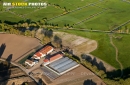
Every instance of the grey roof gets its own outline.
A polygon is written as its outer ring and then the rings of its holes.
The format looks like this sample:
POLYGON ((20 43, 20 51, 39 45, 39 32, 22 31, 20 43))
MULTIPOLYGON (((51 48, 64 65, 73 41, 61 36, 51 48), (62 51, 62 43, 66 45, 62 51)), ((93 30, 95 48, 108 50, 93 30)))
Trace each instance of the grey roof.
POLYGON ((74 62, 70 59, 66 61, 65 62, 53 67, 56 71, 58 69, 65 66, 66 65, 72 63, 70 62, 74 62))
POLYGON ((72 67, 78 64, 79 63, 77 63, 73 61, 72 63, 68 64, 65 66, 56 70, 60 73, 71 68, 72 67))
POLYGON ((50 64, 49 66, 53 68, 53 67, 58 65, 70 59, 67 57, 64 58, 64 57, 50 64))
POLYGON ((60 59, 56 61, 55 61, 48 66, 51 67, 51 68, 59 73, 60 73, 71 68, 72 67, 78 64, 77 62, 73 61, 74 60, 67 58, 69 57, 64 57, 60 59))

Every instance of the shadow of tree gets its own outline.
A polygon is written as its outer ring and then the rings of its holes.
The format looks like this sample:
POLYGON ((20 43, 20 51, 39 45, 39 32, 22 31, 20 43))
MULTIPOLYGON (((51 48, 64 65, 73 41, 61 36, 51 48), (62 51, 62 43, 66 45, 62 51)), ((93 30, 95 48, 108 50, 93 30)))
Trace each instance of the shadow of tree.
POLYGON ((85 80, 83 84, 84 85, 97 85, 94 81, 87 79, 89 80, 85 80))
POLYGON ((8 79, 9 79, 11 74, 11 70, 9 69, 10 67, 10 63, 12 58, 12 54, 11 54, 7 57, 6 61, 1 61, 0 64, 0 85, 6 85, 8 83, 8 79))
MULTIPOLYGON (((21 85, 37 85, 37 83, 36 82, 23 82, 21 85)), ((45 85, 45 84, 41 84, 41 85, 45 85)), ((40 84, 39 85, 40 85, 40 84)))
POLYGON ((82 59, 84 59, 89 62, 92 63, 92 59, 89 55, 83 54, 81 55, 82 59))
POLYGON ((2 55, 3 54, 6 47, 6 44, 4 42, 0 47, 0 59, 2 55))
POLYGON ((6 61, 9 63, 11 62, 13 54, 11 54, 7 57, 6 61))
POLYGON ((126 67, 128 68, 123 69, 123 75, 121 77, 121 70, 120 69, 109 72, 105 73, 107 74, 107 78, 112 79, 119 78, 123 79, 127 79, 130 78, 130 67, 126 67))
POLYGON ((106 72, 106 69, 103 63, 102 62, 101 60, 98 64, 96 57, 95 59, 95 56, 92 60, 92 57, 88 55, 84 54, 81 55, 82 59, 84 59, 89 62, 93 65, 94 65, 100 70, 104 70, 102 71, 106 72))

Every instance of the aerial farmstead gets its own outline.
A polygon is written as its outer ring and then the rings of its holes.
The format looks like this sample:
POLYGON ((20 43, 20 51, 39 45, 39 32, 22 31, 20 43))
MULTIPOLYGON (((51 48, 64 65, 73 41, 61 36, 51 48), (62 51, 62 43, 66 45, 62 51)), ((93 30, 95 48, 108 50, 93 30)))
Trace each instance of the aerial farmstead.
POLYGON ((25 62, 25 64, 30 66, 31 67, 35 65, 37 61, 38 61, 42 58, 43 58, 54 50, 55 49, 51 46, 48 45, 46 46, 39 51, 34 54, 31 58, 30 61, 28 58, 25 62))

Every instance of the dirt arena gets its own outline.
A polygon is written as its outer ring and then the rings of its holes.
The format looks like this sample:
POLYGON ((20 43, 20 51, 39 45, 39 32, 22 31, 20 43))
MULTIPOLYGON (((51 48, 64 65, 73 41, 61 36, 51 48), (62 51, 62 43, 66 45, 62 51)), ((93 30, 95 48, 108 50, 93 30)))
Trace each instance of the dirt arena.
POLYGON ((23 36, 12 34, 0 34, 0 57, 7 59, 9 56, 12 56, 12 59, 10 60, 14 61, 20 58, 21 56, 22 58, 22 55, 26 54, 30 51, 34 49, 36 47, 40 45, 41 45, 39 41, 40 40, 34 39, 36 38, 31 38, 23 36))

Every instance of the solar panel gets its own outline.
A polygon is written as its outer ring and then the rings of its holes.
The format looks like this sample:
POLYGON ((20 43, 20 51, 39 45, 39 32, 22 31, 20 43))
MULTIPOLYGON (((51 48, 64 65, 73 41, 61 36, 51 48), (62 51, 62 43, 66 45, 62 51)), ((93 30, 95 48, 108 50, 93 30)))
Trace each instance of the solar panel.
POLYGON ((60 64, 53 67, 53 69, 57 70, 59 68, 63 67, 68 64, 74 61, 70 59, 65 62, 60 64))
POLYGON ((67 57, 64 58, 62 58, 50 64, 49 66, 53 68, 54 66, 59 65, 59 64, 64 62, 70 59, 67 57))
POLYGON ((78 65, 76 64, 78 63, 73 61, 72 63, 68 64, 65 66, 58 69, 56 70, 60 73, 64 71, 67 70, 76 65, 78 65))

